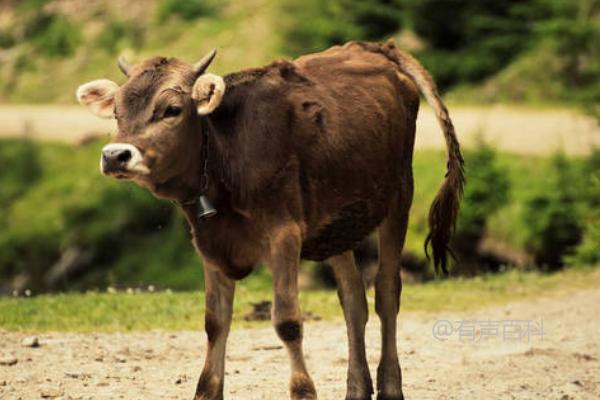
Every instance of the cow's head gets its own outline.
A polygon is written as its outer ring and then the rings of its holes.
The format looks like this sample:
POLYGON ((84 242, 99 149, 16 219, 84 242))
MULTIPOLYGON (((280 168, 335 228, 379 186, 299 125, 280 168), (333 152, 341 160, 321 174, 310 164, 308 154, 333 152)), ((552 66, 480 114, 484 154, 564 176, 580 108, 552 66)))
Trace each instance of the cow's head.
POLYGON ((173 58, 154 58, 130 67, 121 57, 117 65, 127 77, 127 82, 120 86, 114 82, 106 79, 92 81, 80 86, 77 91, 77 98, 80 103, 89 107, 94 114, 104 118, 117 118, 118 131, 111 143, 104 147, 101 155, 100 168, 102 173, 121 179, 132 179, 141 184, 147 183, 156 184, 166 182, 190 168, 191 162, 199 157, 198 146, 202 139, 199 127, 202 118, 215 110, 221 102, 225 89, 222 77, 204 73, 216 54, 215 49, 193 66, 173 58))

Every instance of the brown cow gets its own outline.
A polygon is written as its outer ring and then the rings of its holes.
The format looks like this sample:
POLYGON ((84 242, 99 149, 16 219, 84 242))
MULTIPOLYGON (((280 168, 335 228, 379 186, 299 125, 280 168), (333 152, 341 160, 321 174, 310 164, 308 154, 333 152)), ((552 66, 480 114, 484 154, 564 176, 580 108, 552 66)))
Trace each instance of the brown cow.
POLYGON ((413 193, 412 158, 420 89, 437 114, 446 140, 449 157, 446 178, 429 212, 430 242, 436 267, 446 270, 446 249, 457 214, 463 183, 463 161, 451 121, 430 76, 416 60, 390 43, 353 42, 291 61, 279 61, 265 67, 241 71, 222 77, 204 73, 214 56, 214 51, 193 66, 173 58, 154 58, 132 67, 120 58, 119 66, 129 79, 121 86, 103 79, 82 85, 77 92, 78 100, 100 116, 117 118, 118 132, 113 141, 102 150, 101 173, 121 179, 131 179, 159 197, 173 200, 181 206, 191 227, 194 243, 204 261, 206 300, 205 329, 209 341, 205 363, 197 385, 195 399, 223 399, 225 345, 231 322, 235 281, 247 276, 262 260, 272 269, 274 296, 272 319, 277 333, 286 346, 291 360, 291 399, 316 399, 316 391, 305 365, 302 349, 302 317, 298 303, 298 271, 300 258, 315 260, 330 259, 338 284, 338 292, 347 325, 349 352, 346 399, 370 399, 373 389, 365 352, 364 334, 368 315, 365 288, 351 251, 361 239, 377 228, 379 233, 379 269, 375 281, 376 311, 381 321, 382 347, 377 376, 377 399, 403 399, 396 343, 396 321, 400 303, 400 261, 413 193))

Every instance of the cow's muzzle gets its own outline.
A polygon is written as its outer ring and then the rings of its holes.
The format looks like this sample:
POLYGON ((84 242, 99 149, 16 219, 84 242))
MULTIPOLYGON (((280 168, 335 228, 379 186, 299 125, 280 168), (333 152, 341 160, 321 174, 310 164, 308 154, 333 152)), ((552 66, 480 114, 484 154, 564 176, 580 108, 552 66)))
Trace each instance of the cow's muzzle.
POLYGON ((143 161, 143 157, 139 149, 130 144, 120 143, 114 143, 105 146, 102 150, 102 154, 100 162, 100 169, 102 174, 109 175, 119 178, 128 178, 136 174, 147 175, 151 172, 143 161))

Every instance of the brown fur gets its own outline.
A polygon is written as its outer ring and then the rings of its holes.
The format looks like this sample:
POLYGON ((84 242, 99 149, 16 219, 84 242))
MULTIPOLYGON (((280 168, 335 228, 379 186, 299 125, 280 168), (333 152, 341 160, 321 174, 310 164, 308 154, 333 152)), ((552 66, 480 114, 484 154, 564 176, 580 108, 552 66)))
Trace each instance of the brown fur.
MULTIPOLYGON (((226 91, 221 103, 212 114, 202 118, 197 115, 189 94, 195 78, 190 66, 175 59, 155 58, 133 68, 115 100, 119 132, 114 142, 130 143, 139 148, 152 173, 132 178, 158 196, 180 202, 191 227, 194 243, 206 262, 217 271, 207 276, 207 294, 229 300, 207 301, 207 331, 211 344, 197 395, 208 385, 208 377, 217 376, 216 385, 222 388, 225 339, 229 328, 233 282, 249 274, 260 261, 267 261, 273 269, 275 297, 272 320, 290 352, 293 373, 292 396, 296 399, 316 393, 304 364, 301 345, 302 323, 297 300, 297 273, 299 257, 318 261, 350 251, 366 236, 380 225, 380 269, 376 284, 376 307, 382 321, 383 345, 377 398, 401 398, 401 380, 395 345, 395 324, 400 294, 399 263, 412 195, 412 156, 420 89, 436 112, 448 146, 448 174, 431 208, 429 237, 435 265, 446 271, 446 251, 457 214, 464 178, 462 157, 451 120, 428 73, 409 55, 398 50, 392 42, 385 44, 353 42, 318 53, 224 76, 226 91), (219 212, 215 217, 198 221, 195 201, 207 176, 206 195, 219 212), (160 120, 161 111, 174 103, 182 108, 182 117, 160 120), (227 312, 222 322, 212 317, 227 312), (202 150, 207 149, 208 159, 202 160, 202 150)), ((364 354, 364 301, 350 301, 350 292, 365 289, 355 273, 340 294, 353 340, 356 373, 361 383, 351 390, 362 398, 373 392, 364 354)), ((335 278, 344 280, 343 268, 354 268, 352 259, 340 259, 335 278)))

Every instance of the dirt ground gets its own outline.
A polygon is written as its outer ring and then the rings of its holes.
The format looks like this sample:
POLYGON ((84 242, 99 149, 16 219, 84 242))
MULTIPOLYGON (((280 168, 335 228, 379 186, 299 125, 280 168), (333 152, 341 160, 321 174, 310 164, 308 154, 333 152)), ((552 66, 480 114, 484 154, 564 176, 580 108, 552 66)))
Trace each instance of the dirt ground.
MULTIPOLYGON (((600 146, 600 125, 591 117, 566 109, 537 109, 501 106, 475 107, 450 107, 450 113, 456 127, 460 143, 467 146, 474 143, 481 137, 502 150, 523 154, 547 154, 562 149, 565 153, 575 155, 586 154, 595 146, 600 146)), ((97 118, 82 106, 25 106, 3 105, 0 109, 0 137, 28 135, 33 138, 44 140, 56 140, 76 143, 92 135, 104 135, 115 130, 115 121, 97 118)), ((418 118, 416 149, 441 148, 445 146, 444 139, 431 109, 423 104, 418 118)))
MULTIPOLYGON (((464 313, 401 313, 398 342, 404 378, 404 390, 406 399, 600 399, 600 323, 598 319, 600 288, 553 295, 549 297, 464 313), (505 327, 518 322, 529 321, 536 325, 543 321, 543 338, 537 335, 517 338, 504 328, 496 332, 489 330, 489 324, 495 322, 505 327), (463 342, 456 331, 443 341, 438 330, 435 337, 432 329, 443 321, 463 321, 463 342), (479 340, 473 341, 467 328, 474 325, 479 340)), ((40 347, 24 347, 22 342, 29 334, 0 331, 0 363, 14 365, 0 365, 0 396, 1 400, 49 398, 78 399, 190 399, 202 364, 205 342, 202 332, 166 332, 158 331, 118 334, 90 334, 56 333, 38 335, 40 347)), ((225 391, 227 399, 285 399, 289 369, 286 354, 271 327, 234 330, 229 339, 225 391)), ((344 398, 347 351, 343 321, 331 322, 308 322, 305 326, 305 348, 308 366, 322 400, 344 398)), ((371 316, 367 334, 367 349, 371 372, 375 372, 380 348, 377 317, 371 316)))

